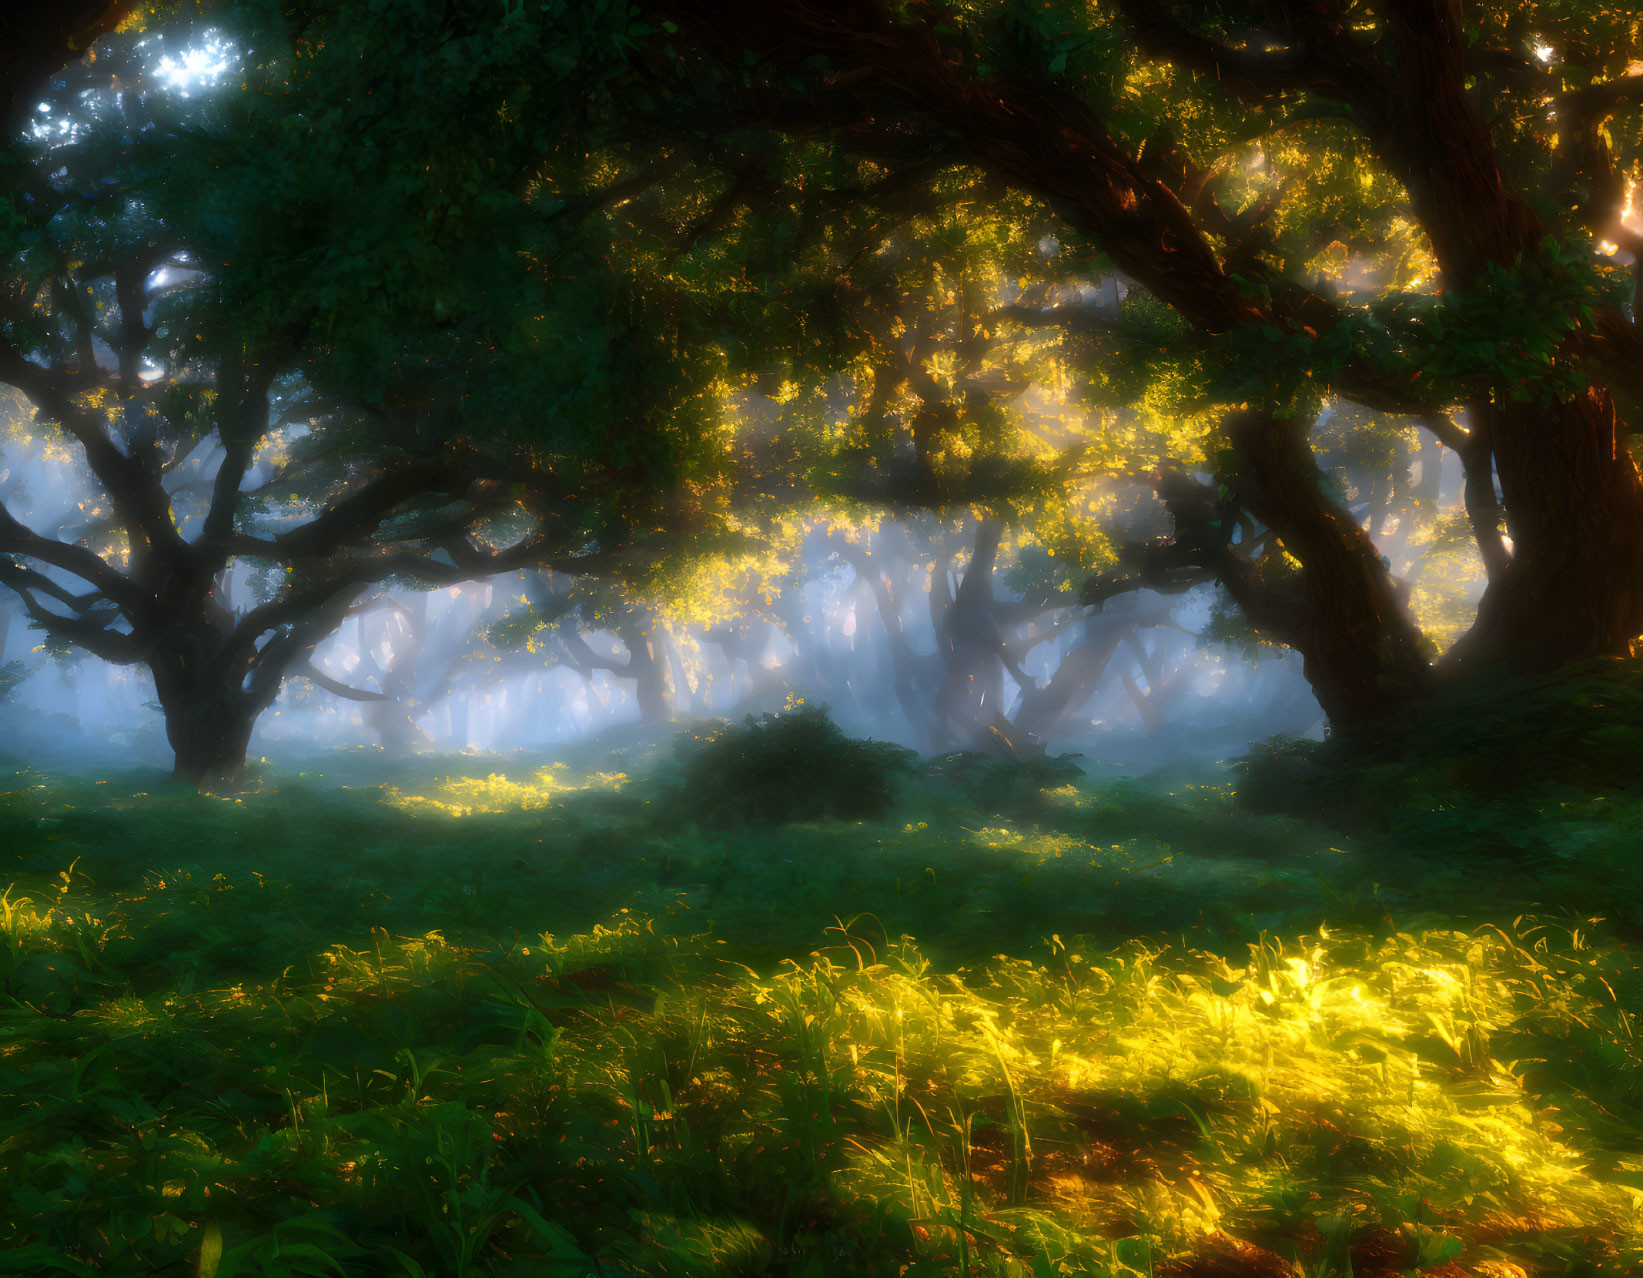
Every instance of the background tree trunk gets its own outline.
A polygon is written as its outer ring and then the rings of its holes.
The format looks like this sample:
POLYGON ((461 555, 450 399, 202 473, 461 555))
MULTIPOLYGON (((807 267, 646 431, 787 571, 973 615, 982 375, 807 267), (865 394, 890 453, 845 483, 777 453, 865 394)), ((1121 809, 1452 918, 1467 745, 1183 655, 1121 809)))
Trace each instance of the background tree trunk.
POLYGON ((1014 718, 1016 735, 1023 741, 1045 748, 1067 718, 1088 703, 1099 685, 1118 646, 1133 624, 1130 619, 1097 614, 1086 621, 1084 640, 1070 649, 1058 664, 1052 676, 1042 687, 1025 689, 1014 718))
POLYGON ((1003 530, 997 520, 983 520, 976 528, 971 556, 951 605, 941 611, 937 636, 947 661, 946 677, 936 697, 932 713, 935 748, 986 749, 1003 745, 1014 751, 1013 735, 1003 713, 1003 638, 992 581, 1003 530))
POLYGON ((647 723, 662 722, 672 717, 675 689, 671 666, 661 636, 656 633, 654 617, 646 610, 631 608, 625 611, 618 627, 618 633, 629 654, 628 664, 622 674, 635 680, 635 692, 642 721, 647 723))
MULTIPOLYGON (((893 690, 898 705, 922 746, 934 750, 935 724, 919 693, 923 666, 939 658, 922 656, 915 652, 905 630, 896 583, 905 583, 910 567, 910 555, 896 555, 884 546, 882 538, 870 553, 864 546, 845 544, 840 555, 851 564, 874 598, 890 652, 893 690)), ((938 561, 937 570, 941 588, 946 587, 943 566, 938 561)), ((931 587, 932 593, 938 589, 938 583, 933 577, 931 587)))

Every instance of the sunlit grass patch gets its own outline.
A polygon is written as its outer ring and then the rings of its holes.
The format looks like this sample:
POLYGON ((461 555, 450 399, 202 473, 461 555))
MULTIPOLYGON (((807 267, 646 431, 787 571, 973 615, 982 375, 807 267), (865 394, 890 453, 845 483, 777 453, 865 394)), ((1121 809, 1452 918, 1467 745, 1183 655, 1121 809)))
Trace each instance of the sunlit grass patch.
MULTIPOLYGON (((1292 1263, 1309 1277, 1500 1261, 1533 1272, 1622 1274, 1643 1260, 1643 1063, 1632 1034, 1642 983, 1625 932, 1569 912, 1607 872, 1535 882, 1540 922, 1497 907, 1517 879, 1392 852, 1301 823, 1239 814, 1220 785, 1042 783, 1079 801, 1040 803, 1008 772, 1000 810, 965 805, 947 780, 911 787, 885 822, 820 820, 767 830, 700 830, 657 819, 643 777, 618 792, 563 793, 545 806, 483 810, 485 778, 467 815, 394 806, 377 786, 272 785, 234 805, 166 791, 130 810, 118 786, 26 792, 8 812, 2 923, 18 948, 0 1009, 0 1261, 17 1271, 144 1272, 262 1273, 999 1275, 1257 1272, 1292 1263)), ((436 778, 401 793, 443 794, 436 778)))
MULTIPOLYGON (((769 1038, 786 1038, 782 1055, 811 1086, 811 1123, 797 1122, 800 1147, 834 1130, 842 1106, 876 1117, 846 1137, 838 1174, 866 1198, 896 1203, 905 1219, 955 1254, 960 1229, 1008 1250, 1026 1212, 1045 1214, 1058 1226, 1041 1236, 1081 1239, 1079 1264, 1114 1264, 1113 1237, 1146 1234, 1165 1254, 1188 1251, 1221 1228, 1291 1248, 1301 1259, 1321 1214, 1362 1226, 1443 1227, 1468 1249, 1483 1237, 1574 1227, 1601 1230, 1619 1254, 1638 1247, 1637 1196, 1626 1180, 1593 1167, 1578 1113, 1547 1113, 1518 1076, 1533 1063, 1490 1056, 1490 1034, 1526 1047, 1525 1025, 1549 1014, 1593 1014, 1590 993, 1547 999, 1535 992, 1542 961, 1513 939, 1433 933, 1374 942, 1361 936, 1317 938, 1288 949, 1269 939, 1238 969, 1213 956, 1137 948, 1093 957, 1055 946, 1048 962, 1000 959, 975 979, 932 979, 909 946, 894 947, 889 964, 862 969, 823 958, 747 987, 769 1038)), ((1571 960, 1598 976, 1610 957, 1571 960)), ((743 1007, 740 1034, 753 1038, 743 1007)))
POLYGON ((866 919, 832 927, 822 950, 763 974, 728 960, 714 936, 685 937, 629 912, 587 933, 484 951, 454 946, 438 933, 333 946, 271 984, 107 1001, 50 1032, 51 1047, 25 1071, 28 1122, 12 1124, 7 1148, 30 1168, 28 1245, 115 1264, 183 1259, 215 1224, 236 1264, 261 1265, 279 1240, 265 1227, 310 1200, 334 1204, 310 1240, 347 1271, 401 1254, 424 1271, 486 1272, 513 1257, 594 1256, 640 1273, 752 1272, 780 1257, 817 1259, 830 1272, 900 1272, 903 1265, 968 1265, 983 1273, 1128 1272, 1235 1238, 1313 1263, 1333 1237, 1377 1227, 1419 1256, 1547 1248, 1620 1264, 1640 1255, 1636 1159, 1595 1147, 1581 1121, 1602 1099, 1564 1080, 1553 1105, 1535 1080, 1575 1032, 1622 1042, 1623 1022, 1604 1015, 1603 992, 1637 980, 1620 951, 1571 934, 1443 931, 1263 938, 1240 964, 1200 951, 1135 943, 1113 951, 1053 938, 1036 959, 1002 957, 967 973, 939 974, 909 940, 890 941, 866 919), (147 1177, 155 1227, 99 1252, 97 1222, 124 1186, 147 1177))
POLYGON ((385 800, 392 806, 410 812, 432 812, 459 817, 481 814, 536 811, 562 801, 564 795, 587 791, 616 792, 629 780, 624 773, 590 773, 574 778, 564 764, 553 764, 538 769, 525 781, 515 781, 501 773, 492 773, 483 778, 454 776, 430 785, 418 793, 405 793, 395 786, 384 787, 385 800))
POLYGON ((0 943, 4 944, 7 957, 14 965, 26 953, 39 948, 52 931, 55 913, 50 907, 40 908, 31 897, 19 895, 14 898, 13 885, 0 894, 0 943))

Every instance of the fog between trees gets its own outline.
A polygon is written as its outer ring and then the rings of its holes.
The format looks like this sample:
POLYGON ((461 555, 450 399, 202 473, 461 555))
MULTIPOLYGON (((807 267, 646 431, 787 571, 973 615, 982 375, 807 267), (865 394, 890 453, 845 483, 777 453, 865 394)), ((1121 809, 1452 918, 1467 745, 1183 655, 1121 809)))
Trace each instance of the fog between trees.
POLYGON ((1316 14, 1287 16, 1264 74, 1231 36, 1122 2, 1093 13, 1056 4, 950 25, 890 7, 671 3, 424 16, 417 7, 91 6, 19 26, 11 43, 6 296, 0 374, 10 396, 0 554, 14 713, 74 715, 92 734, 142 733, 140 707, 158 705, 179 779, 231 782, 253 739, 375 740, 390 751, 564 740, 603 726, 822 699, 855 726, 942 750, 1042 751, 1110 732, 1207 737, 1318 726, 1272 652, 1293 652, 1323 716, 1340 733, 1372 728, 1458 679, 1625 655, 1643 626, 1643 496, 1624 426, 1636 393, 1635 30, 1602 5, 1582 19, 1516 12, 1403 14, 1387 24, 1378 58, 1316 14), (113 683, 91 660, 139 673, 113 683))
MULTIPOLYGON (((1167 595, 1144 589, 1090 607, 1029 584, 1048 564, 1040 546, 1014 544, 995 522, 927 517, 808 527, 790 572, 706 622, 682 620, 657 603, 589 591, 567 576, 534 570, 430 590, 380 590, 361 597, 260 719, 252 754, 295 762, 324 747, 353 746, 396 756, 418 751, 548 751, 616 729, 778 710, 794 697, 822 703, 852 732, 908 744, 923 751, 1077 752, 1094 761, 1143 767, 1184 756, 1228 755, 1269 734, 1319 735, 1324 720, 1293 656, 1231 628, 1210 587, 1167 595), (986 568, 966 595, 979 546, 986 568)), ((7 720, 16 743, 57 766, 167 761, 163 723, 146 672, 43 644, 12 599, 4 607, 7 720)), ((1431 590, 1429 607, 1457 614, 1482 583, 1452 526, 1461 518, 1459 462, 1433 442, 1402 436, 1373 460, 1338 454, 1335 481, 1366 527, 1377 529, 1410 591, 1431 590)), ((5 485, 13 511, 36 528, 68 529, 86 518, 96 485, 19 405, 10 414, 5 485)), ((1107 486, 1140 534, 1159 521, 1140 484, 1107 486)), ((244 569, 224 575, 223 594, 230 606, 249 607, 260 584, 244 569)), ((188 482, 209 482, 209 457, 188 482)))

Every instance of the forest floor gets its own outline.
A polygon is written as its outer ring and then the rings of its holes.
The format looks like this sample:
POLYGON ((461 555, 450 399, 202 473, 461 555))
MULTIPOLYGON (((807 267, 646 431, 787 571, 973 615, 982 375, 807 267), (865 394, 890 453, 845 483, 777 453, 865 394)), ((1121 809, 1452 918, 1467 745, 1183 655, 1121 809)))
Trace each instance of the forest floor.
POLYGON ((259 778, 235 796, 197 796, 148 771, 79 778, 0 768, 0 1273, 533 1275, 1268 1274, 1630 1274, 1643 1269, 1643 1055, 1634 1036, 1643 995, 1643 800, 1548 783, 1478 798, 1422 791, 1394 820, 1339 822, 1253 814, 1235 798, 1236 772, 1209 764, 1135 780, 959 761, 910 777, 886 820, 723 830, 685 821, 666 756, 590 758, 575 767, 457 756, 392 769, 363 751, 259 778))

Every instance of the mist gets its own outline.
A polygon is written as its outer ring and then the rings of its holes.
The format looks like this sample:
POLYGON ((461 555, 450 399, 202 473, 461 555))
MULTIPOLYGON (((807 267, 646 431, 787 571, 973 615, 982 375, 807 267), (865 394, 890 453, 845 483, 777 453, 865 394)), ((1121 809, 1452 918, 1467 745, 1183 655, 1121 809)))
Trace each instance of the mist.
MULTIPOLYGON (((689 616, 678 600, 595 597, 566 577, 534 569, 426 591, 402 585, 363 592, 339 627, 287 676, 277 701, 258 719, 251 755, 281 766, 302 766, 332 750, 397 759, 420 753, 557 755, 604 740, 663 742, 678 723, 772 713, 798 701, 824 704, 847 733, 904 744, 930 756, 959 750, 1079 756, 1085 765, 1143 771, 1187 759, 1232 759, 1271 735, 1320 738, 1327 726, 1294 652, 1259 641, 1213 583, 1169 594, 1139 588, 1088 606, 1042 548, 1004 526, 967 515, 920 512, 861 525, 813 518, 780 577, 752 590, 723 589, 713 617, 689 616)), ((1354 455, 1351 407, 1324 413, 1313 432, 1321 469, 1385 555, 1405 598, 1438 633, 1460 634, 1475 610, 1484 576, 1464 527, 1462 468, 1457 454, 1410 428, 1389 458, 1354 455)), ((113 665, 66 645, 47 645, 8 591, 0 599, 0 663, 6 671, 0 715, 7 751, 41 767, 165 766, 170 750, 147 667, 113 665)), ((35 428, 26 404, 15 403, 5 425, 0 481, 8 505, 35 531, 95 542, 105 512, 78 456, 35 428)), ((1122 536, 1167 534, 1171 517, 1141 485, 1111 479, 1091 487, 1122 536)), ((242 560, 221 576, 219 593, 239 613, 259 598, 258 570, 242 560)), ((178 483, 209 484, 213 459, 203 454, 178 483)))
MULTIPOLYGON (((553 754, 588 741, 665 735, 669 724, 774 712, 796 700, 823 703, 848 733, 911 745, 925 754, 990 747, 986 727, 935 711, 954 662, 937 630, 941 599, 961 592, 968 567, 960 555, 938 573, 889 551, 913 548, 918 528, 896 521, 878 528, 872 543, 883 564, 851 563, 820 527, 807 540, 804 559, 771 607, 706 625, 679 626, 654 615, 642 640, 598 622, 564 624, 511 648, 497 642, 496 626, 527 612, 534 574, 520 573, 433 591, 386 590, 367 598, 288 680, 253 736, 252 756, 295 767, 326 751, 553 754), (639 643, 654 648, 649 695, 631 665, 639 643), (869 580, 880 567, 900 570, 895 582, 869 580)), ((1216 592, 1202 588, 1173 597, 1142 591, 1099 608, 1059 607, 1016 625, 1020 663, 996 663, 992 686, 978 693, 977 712, 1011 721, 1075 662, 1096 662, 1024 746, 1099 763, 1144 768, 1187 757, 1230 756, 1272 733, 1321 736, 1323 719, 1294 654, 1270 647, 1238 652, 1207 635, 1216 592)), ((43 768, 92 769, 127 763, 163 767, 170 761, 163 720, 146 666, 117 666, 73 649, 49 649, 9 598, 0 609, 7 694, 0 710, 5 750, 43 768)), ((1005 620, 1024 611, 1023 595, 994 582, 992 601, 1005 620)), ((239 571, 227 592, 249 590, 239 571)))

